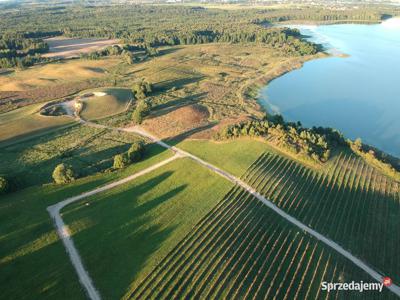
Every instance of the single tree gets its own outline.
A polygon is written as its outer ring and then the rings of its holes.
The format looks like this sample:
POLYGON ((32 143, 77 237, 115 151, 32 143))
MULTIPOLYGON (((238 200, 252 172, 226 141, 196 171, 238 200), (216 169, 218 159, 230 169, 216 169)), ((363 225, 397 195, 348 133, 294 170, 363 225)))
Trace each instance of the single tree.
POLYGON ((114 160, 113 167, 115 169, 121 169, 126 167, 129 163, 128 159, 126 154, 118 154, 114 156, 114 160))
POLYGON ((57 165, 53 172, 52 176, 55 182, 55 183, 60 184, 67 183, 72 181, 75 180, 75 175, 73 170, 70 166, 66 166, 64 163, 57 165))
POLYGON ((7 192, 8 188, 8 182, 4 177, 0 177, 0 194, 3 194, 7 192))
POLYGON ((128 157, 131 162, 135 162, 139 161, 142 157, 144 153, 144 146, 143 142, 140 141, 138 142, 133 143, 128 151, 128 157))

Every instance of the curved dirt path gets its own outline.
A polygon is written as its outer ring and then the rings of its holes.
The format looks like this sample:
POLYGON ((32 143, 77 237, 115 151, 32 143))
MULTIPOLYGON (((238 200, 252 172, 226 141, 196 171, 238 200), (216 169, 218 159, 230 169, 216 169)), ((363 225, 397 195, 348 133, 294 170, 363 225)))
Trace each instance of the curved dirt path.
MULTIPOLYGON (((115 128, 86 121, 82 119, 78 119, 79 123, 98 128, 102 128, 120 131, 135 133, 142 136, 163 147, 171 150, 175 152, 175 156, 170 158, 168 162, 178 157, 188 157, 219 175, 225 178, 235 184, 241 186, 265 205, 270 208, 289 222, 300 229, 316 238, 329 247, 333 249, 348 259, 361 269, 367 273, 378 282, 382 284, 384 276, 378 272, 332 240, 319 233, 285 212, 267 199, 246 183, 233 175, 205 161, 194 155, 173 146, 171 146, 137 126, 125 128, 115 128)), ((87 291, 90 298, 94 300, 100 299, 97 293, 93 299, 91 295, 92 291, 96 291, 87 272, 84 268, 77 252, 69 235, 65 236, 66 227, 59 214, 60 209, 66 205, 91 195, 101 192, 138 177, 141 172, 147 173, 155 169, 151 167, 143 171, 121 180, 78 196, 67 199, 48 208, 49 212, 55 220, 57 229, 63 241, 69 255, 82 283, 87 291), (76 261, 77 257, 79 262, 78 266, 75 265, 76 261), (81 276, 85 279, 83 283, 81 276), (59 204, 63 205, 58 208, 59 204)), ((400 287, 394 284, 387 287, 390 291, 400 297, 400 287)), ((164 161, 154 166, 158 165, 167 162, 164 161)))
POLYGON ((64 245, 79 278, 80 283, 85 289, 90 299, 95 300, 100 300, 101 298, 99 293, 95 287, 87 271, 84 266, 77 250, 74 244, 67 226, 64 223, 60 214, 61 209, 70 204, 88 197, 108 190, 133 180, 161 167, 182 156, 179 154, 175 154, 175 155, 150 167, 145 169, 125 178, 95 189, 77 196, 66 199, 46 208, 54 221, 58 234, 64 245))

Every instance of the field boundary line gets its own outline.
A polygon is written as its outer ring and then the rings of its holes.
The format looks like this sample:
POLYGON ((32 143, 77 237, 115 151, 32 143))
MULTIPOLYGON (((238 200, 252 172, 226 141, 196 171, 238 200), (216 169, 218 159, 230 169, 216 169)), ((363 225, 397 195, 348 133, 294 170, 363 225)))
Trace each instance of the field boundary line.
POLYGON ((69 231, 60 214, 61 209, 68 205, 88 197, 108 190, 124 184, 153 171, 179 158, 183 157, 183 155, 177 152, 175 155, 136 173, 127 177, 79 195, 72 197, 66 199, 53 205, 47 207, 47 210, 54 222, 54 226, 56 227, 57 233, 62 241, 72 264, 78 276, 80 282, 86 291, 90 299, 95 300, 100 300, 101 297, 98 291, 95 287, 91 278, 84 266, 81 258, 74 244, 69 231))
MULTIPOLYGON (((150 139, 154 142, 158 144, 190 158, 211 170, 215 173, 240 186, 255 197, 264 204, 285 219, 303 231, 308 233, 352 262, 357 266, 370 275, 374 279, 380 283, 382 283, 385 276, 384 276, 365 263, 360 259, 356 257, 337 243, 304 224, 278 207, 272 202, 268 200, 249 185, 233 175, 207 162, 192 154, 173 146, 169 145, 138 127, 132 127, 130 128, 120 128, 119 130, 136 133, 150 139)), ((400 287, 393 283, 391 286, 386 287, 400 298, 400 287)))
MULTIPOLYGON (((95 123, 77 117, 77 121, 88 126, 99 128, 104 128, 124 132, 134 133, 146 138, 159 145, 174 152, 177 157, 187 157, 200 164, 231 182, 241 187, 290 223, 304 232, 309 234, 346 258, 368 274, 379 283, 382 283, 385 276, 381 274, 332 240, 326 237, 310 227, 304 224, 281 209, 262 195, 249 185, 240 179, 226 171, 219 168, 190 153, 168 144, 138 126, 123 128, 118 128, 95 123)), ((83 198, 82 195, 89 194, 85 197, 104 191, 104 187, 88 192, 79 196, 73 197, 60 202, 52 206, 48 207, 49 212, 56 221, 56 225, 60 236, 63 240, 68 252, 68 248, 65 242, 68 241, 76 253, 82 268, 82 275, 86 274, 88 279, 91 280, 87 272, 84 268, 77 252, 69 235, 64 239, 63 235, 64 233, 61 229, 65 226, 58 211, 56 209, 60 203, 65 203, 62 207, 83 198), (58 216, 61 226, 58 226, 56 217, 58 216), (53 217, 52 212, 56 210, 56 213, 53 217), (51 212, 49 208, 53 209, 51 212)), ((400 298, 400 287, 395 284, 385 287, 400 298)), ((133 176, 133 175, 121 180, 122 181, 133 176)), ((101 298, 91 298, 96 300, 101 298)), ((70 255, 72 261, 71 253, 67 253, 70 255)), ((174 156, 168 160, 175 158, 174 156)))

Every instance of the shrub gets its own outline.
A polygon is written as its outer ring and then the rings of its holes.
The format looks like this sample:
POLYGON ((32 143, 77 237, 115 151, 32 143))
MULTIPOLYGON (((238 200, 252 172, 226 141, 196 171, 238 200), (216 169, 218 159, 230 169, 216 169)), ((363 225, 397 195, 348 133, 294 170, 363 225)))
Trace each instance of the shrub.
POLYGON ((8 182, 4 177, 0 177, 0 194, 3 194, 7 192, 8 188, 9 184, 8 186, 8 182))
POLYGON ((74 172, 70 166, 66 166, 64 163, 57 165, 53 172, 52 176, 55 182, 55 183, 60 184, 67 183, 72 181, 76 179, 75 178, 74 172))
POLYGON ((128 151, 128 157, 129 161, 134 162, 139 161, 142 157, 144 153, 144 146, 143 142, 140 141, 138 142, 133 143, 128 151))
POLYGON ((114 160, 113 167, 115 169, 121 169, 126 167, 129 163, 129 162, 128 158, 126 154, 118 154, 114 156, 114 160))

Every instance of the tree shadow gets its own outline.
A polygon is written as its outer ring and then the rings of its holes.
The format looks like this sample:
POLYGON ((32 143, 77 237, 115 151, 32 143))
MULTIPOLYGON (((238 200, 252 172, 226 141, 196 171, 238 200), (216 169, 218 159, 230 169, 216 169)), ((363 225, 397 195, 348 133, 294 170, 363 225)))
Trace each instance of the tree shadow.
POLYGON ((148 192, 158 188, 160 184, 171 176, 174 172, 165 172, 136 186, 128 188, 122 191, 116 191, 104 197, 90 200, 90 205, 86 207, 84 199, 78 206, 68 208, 63 216, 67 223, 78 222, 85 218, 94 219, 96 224, 77 233, 73 238, 84 263, 103 297, 113 299, 119 298, 123 296, 127 288, 135 279, 159 250, 177 227, 166 223, 169 218, 170 211, 162 208, 164 204, 186 189, 187 185, 183 184, 162 192, 157 195, 148 192))
MULTIPOLYGON (((318 171, 312 170, 295 162, 291 165, 285 166, 278 166, 271 164, 258 173, 264 176, 262 180, 257 179, 257 183, 248 182, 268 199, 288 213, 303 223, 320 233, 335 241, 344 248, 362 260, 372 265, 398 282, 400 282, 398 271, 400 267, 400 260, 393 261, 388 258, 397 256, 398 247, 390 247, 386 245, 399 245, 398 237, 400 233, 399 221, 400 215, 400 204, 398 200, 399 184, 387 177, 355 155, 347 152, 348 158, 350 155, 350 166, 342 160, 335 171, 340 173, 335 180, 327 180, 319 176, 308 176, 302 171, 306 170, 316 175, 318 171)), ((322 174, 335 172, 333 167, 320 171, 322 174)), ((249 174, 257 174, 253 172, 246 175, 247 179, 249 174)))

